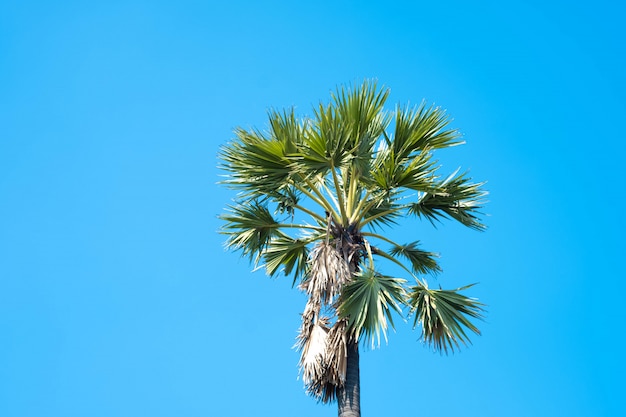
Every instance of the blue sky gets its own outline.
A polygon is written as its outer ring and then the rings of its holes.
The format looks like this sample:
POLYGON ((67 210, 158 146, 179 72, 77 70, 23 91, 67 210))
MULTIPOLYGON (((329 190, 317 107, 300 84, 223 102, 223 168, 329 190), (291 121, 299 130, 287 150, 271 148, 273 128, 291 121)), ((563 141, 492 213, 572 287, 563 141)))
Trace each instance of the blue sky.
POLYGON ((449 357, 435 354, 417 340, 419 334, 401 323, 378 350, 365 349, 361 356, 363 415, 512 416, 615 416, 624 414, 622 376, 626 371, 621 336, 624 321, 623 188, 622 180, 626 76, 624 7, 601 0, 592 3, 558 1, 460 2, 292 2, 212 1, 4 2, 0 3, 0 415, 9 417, 136 416, 333 416, 336 407, 319 405, 305 395, 297 370, 298 353, 292 349, 304 300, 288 278, 269 279, 223 247, 217 217, 234 194, 218 185, 217 150, 231 138, 234 127, 264 127, 267 109, 294 106, 302 116, 339 85, 374 78, 391 89, 390 104, 427 101, 446 108, 468 143, 438 155, 445 169, 468 168, 475 179, 489 181, 488 230, 481 234, 447 223, 435 230, 426 223, 401 230, 440 255, 444 271, 435 282, 446 288, 479 281, 472 294, 488 304, 488 315, 471 347, 449 357))

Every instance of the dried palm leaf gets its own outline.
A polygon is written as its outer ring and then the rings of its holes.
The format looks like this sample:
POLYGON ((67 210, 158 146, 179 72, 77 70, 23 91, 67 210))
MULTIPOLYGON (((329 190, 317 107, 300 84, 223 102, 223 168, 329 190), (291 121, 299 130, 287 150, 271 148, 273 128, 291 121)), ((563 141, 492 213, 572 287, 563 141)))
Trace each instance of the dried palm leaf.
POLYGON ((326 324, 326 320, 321 320, 314 324, 308 337, 303 346, 301 355, 300 364, 301 371, 304 383, 308 386, 317 381, 325 379, 326 373, 326 366, 325 361, 326 347, 329 329, 326 324))
POLYGON ((309 257, 310 269, 308 274, 300 285, 300 288, 313 298, 324 304, 331 304, 338 295, 344 283, 349 279, 350 273, 350 269, 348 264, 339 251, 330 242, 320 242, 311 252, 309 257))
POLYGON ((324 357, 328 368, 328 381, 338 387, 342 387, 345 382, 347 365, 347 319, 339 319, 329 331, 327 336, 325 353, 324 357))

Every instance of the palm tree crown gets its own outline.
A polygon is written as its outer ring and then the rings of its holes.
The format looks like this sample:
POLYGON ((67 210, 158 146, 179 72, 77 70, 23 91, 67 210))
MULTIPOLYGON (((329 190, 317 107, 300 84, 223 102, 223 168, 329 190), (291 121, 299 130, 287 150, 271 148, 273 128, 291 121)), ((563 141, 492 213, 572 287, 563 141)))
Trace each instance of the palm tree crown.
POLYGON ((480 183, 474 183, 464 172, 441 176, 433 156, 434 151, 461 144, 459 132, 449 128, 449 119, 441 109, 423 104, 414 108, 398 106, 392 112, 383 109, 390 90, 377 87, 376 82, 366 81, 358 87, 338 89, 329 103, 316 106, 312 117, 297 118, 293 110, 270 111, 268 131, 237 129, 233 140, 220 150, 221 167, 227 175, 223 183, 239 191, 237 199, 221 217, 224 222, 222 232, 227 235, 227 247, 238 250, 271 276, 281 273, 293 276, 293 282, 308 295, 297 344, 301 351, 300 367, 308 392, 326 403, 340 396, 345 387, 350 349, 361 341, 377 343, 393 323, 394 314, 413 316, 413 326, 421 329, 422 339, 437 350, 447 353, 469 342, 467 330, 480 334, 470 319, 482 317, 482 304, 461 294, 468 286, 452 290, 430 289, 423 275, 440 271, 435 254, 421 249, 418 241, 399 244, 380 232, 409 216, 424 218, 433 223, 447 217, 475 230, 485 229, 479 218, 485 194, 480 183), (380 273, 375 262, 381 259, 391 261, 403 269, 412 282, 380 273))

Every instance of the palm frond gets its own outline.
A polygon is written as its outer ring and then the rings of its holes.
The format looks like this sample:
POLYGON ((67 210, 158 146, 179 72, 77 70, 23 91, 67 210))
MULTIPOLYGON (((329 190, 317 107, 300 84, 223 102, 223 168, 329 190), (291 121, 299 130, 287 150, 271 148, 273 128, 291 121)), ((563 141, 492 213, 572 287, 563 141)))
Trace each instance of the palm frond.
POLYGON ((346 319, 338 319, 330 329, 328 334, 325 357, 325 361, 328 367, 328 381, 337 387, 341 387, 345 383, 347 362, 347 333, 346 331, 348 323, 346 319))
POLYGON ((346 319, 339 319, 329 329, 329 318, 319 316, 321 306, 315 299, 309 298, 302 316, 302 324, 297 339, 296 347, 301 351, 299 366, 307 392, 320 401, 326 403, 333 401, 336 397, 336 390, 343 386, 346 377, 347 353, 346 319))
POLYGON ((271 276, 275 275, 281 268, 286 276, 293 274, 293 282, 294 286, 298 278, 304 274, 307 268, 307 264, 309 253, 307 246, 311 241, 308 239, 295 239, 281 232, 278 236, 272 239, 263 253, 263 258, 267 274, 271 276))
POLYGON ((281 112, 273 110, 268 113, 270 128, 270 133, 272 138, 284 144, 285 154, 290 155, 296 154, 298 151, 308 127, 308 119, 298 119, 295 114, 294 109, 290 108, 281 112))
POLYGON ((392 190, 400 188, 415 190, 426 190, 431 187, 432 179, 436 170, 436 166, 432 160, 431 153, 426 150, 409 158, 404 158, 394 152, 391 148, 383 147, 377 154, 374 162, 372 166, 372 173, 371 175, 376 187, 383 190, 392 190))
POLYGON ((325 320, 320 320, 311 326, 309 334, 304 339, 302 346, 300 365, 301 372, 305 385, 309 386, 317 381, 325 380, 326 368, 325 358, 327 346, 328 333, 329 329, 325 320))
POLYGON ((357 224, 361 227, 368 225, 372 227, 378 227, 395 225, 402 214, 405 205, 400 204, 401 192, 393 189, 377 189, 368 193, 368 198, 360 203, 354 221, 357 224))
POLYGON ((408 274, 413 275, 413 271, 410 269, 403 263, 394 256, 393 256, 377 247, 372 247, 372 253, 377 256, 380 256, 392 262, 401 268, 408 273, 408 274))
POLYGON ((243 129, 238 129, 234 132, 238 138, 220 149, 220 158, 223 162, 220 167, 229 173, 228 177, 223 183, 254 196, 260 196, 275 189, 292 183, 290 176, 293 172, 291 165, 293 161, 287 154, 287 144, 283 141, 265 137, 262 133, 255 131, 247 131, 243 129))
POLYGON ((386 341, 386 332, 389 324, 393 327, 392 309, 401 314, 400 306, 403 302, 405 291, 403 286, 404 280, 379 274, 372 270, 366 270, 355 275, 352 281, 345 285, 338 310, 339 317, 348 319, 348 331, 353 340, 359 340, 362 335, 374 345, 380 343, 380 334, 382 333, 386 341))
MULTIPOLYGON (((277 211, 282 214, 284 213, 293 216, 300 201, 301 193, 295 186, 291 185, 272 190, 266 193, 265 197, 277 205, 277 211)), ((259 200, 263 200, 262 196, 259 200)))
POLYGON ((347 144, 349 140, 349 128, 341 119, 337 113, 337 109, 330 104, 320 104, 315 110, 314 117, 311 121, 311 128, 308 135, 304 138, 303 147, 303 157, 309 168, 314 169, 318 172, 323 173, 331 169, 343 167, 349 159, 349 155, 347 151, 347 144))
POLYGON ((320 303, 327 304, 331 304, 339 294, 343 286, 350 278, 350 270, 349 265, 332 243, 322 241, 317 244, 310 254, 309 261, 309 272, 305 277, 299 287, 308 294, 312 298, 319 299, 320 303))
POLYGON ((367 165, 371 157, 374 145, 385 130, 391 120, 389 115, 385 113, 383 108, 389 94, 389 89, 383 88, 378 88, 375 81, 366 81, 358 87, 340 88, 332 95, 333 105, 337 110, 337 115, 348 128, 348 139, 345 145, 345 150, 350 154, 352 166, 358 168, 359 172, 367 172, 367 165))
POLYGON ((220 232, 228 236, 226 247, 236 250, 241 250, 243 256, 247 256, 256 263, 272 238, 277 235, 280 225, 274 218, 266 206, 255 200, 250 200, 234 206, 229 206, 229 211, 219 217, 225 222, 220 232))
POLYGON ((420 324, 422 331, 422 338, 426 344, 431 345, 435 350, 446 353, 459 348, 461 343, 465 345, 471 343, 465 331, 466 328, 480 336, 480 331, 470 320, 470 318, 481 319, 484 305, 475 299, 464 296, 460 292, 472 287, 470 285, 452 290, 436 290, 430 289, 422 282, 410 289, 408 300, 411 310, 415 314, 414 327, 420 324))
POLYGON ((365 81, 359 88, 340 88, 332 96, 332 102, 327 104, 320 103, 314 110, 314 116, 310 121, 309 128, 303 139, 301 154, 303 163, 301 169, 310 174, 325 173, 332 169, 341 169, 351 165, 360 173, 366 174, 374 146, 390 122, 391 117, 383 111, 383 107, 389 93, 388 89, 379 89, 374 82, 365 81))
POLYGON ((398 205, 393 198, 375 197, 379 202, 375 202, 372 198, 372 204, 368 205, 367 210, 361 214, 360 218, 356 218, 356 222, 361 226, 369 225, 374 228, 391 226, 396 224, 401 215, 402 206, 398 205))
POLYGON ((460 136, 457 130, 447 128, 450 121, 444 110, 434 106, 427 107, 424 101, 418 108, 409 108, 408 106, 402 109, 399 105, 396 110, 396 120, 394 136, 391 146, 398 161, 401 161, 415 157, 417 153, 435 149, 439 149, 460 144, 463 142, 459 140, 460 136))
POLYGON ((319 352, 309 353, 306 358, 301 357, 301 370, 307 393, 315 398, 320 402, 327 403, 334 401, 337 395, 337 390, 344 386, 347 367, 347 340, 346 331, 347 321, 343 319, 337 321, 329 330, 325 326, 323 334, 317 329, 318 336, 314 336, 317 340, 319 352))
POLYGON ((455 173, 442 181, 434 185, 431 190, 422 193, 419 197, 417 202, 408 206, 408 213, 413 214, 419 217, 426 217, 434 226, 434 222, 443 218, 451 218, 470 228, 478 230, 484 230, 485 226, 480 220, 479 215, 487 193, 481 188, 485 183, 473 183, 469 177, 465 174, 458 175, 455 173))
POLYGON ((436 259, 438 254, 431 252, 424 251, 418 248, 419 241, 417 241, 402 245, 394 245, 389 252, 391 256, 403 256, 411 263, 414 273, 418 274, 437 273, 442 271, 436 259))

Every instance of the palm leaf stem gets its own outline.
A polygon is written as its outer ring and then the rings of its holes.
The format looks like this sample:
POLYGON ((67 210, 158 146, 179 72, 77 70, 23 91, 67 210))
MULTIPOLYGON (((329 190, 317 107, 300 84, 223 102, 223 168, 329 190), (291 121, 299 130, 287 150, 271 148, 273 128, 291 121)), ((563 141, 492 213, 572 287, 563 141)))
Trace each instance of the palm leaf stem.
MULTIPOLYGON (((336 209, 336 210, 340 210, 340 205, 338 201, 335 197, 335 195, 327 184, 326 181, 322 181, 322 187, 330 199, 336 209)), ((335 218, 336 220, 340 217, 336 216, 335 218)))
MULTIPOLYGON (((304 194, 306 195, 313 201, 319 205, 327 211, 332 214, 334 218, 338 217, 336 211, 321 192, 313 185, 309 179, 304 179, 306 187, 295 184, 296 188, 304 194), (311 189, 315 194, 315 195, 308 190, 311 189), (307 187, 310 189, 305 188, 307 187)), ((325 221, 323 218, 320 220, 325 221)))
MULTIPOLYGON (((359 200, 358 204, 354 210, 350 219, 350 224, 354 223, 360 215, 360 213, 364 213, 367 211, 364 211, 364 207, 371 193, 370 190, 367 190, 365 196, 359 200)), ((367 208, 367 209, 371 208, 371 206, 367 208)))
POLYGON ((305 208, 306 207, 300 206, 302 205, 294 204, 293 207, 300 210, 305 213, 308 214, 316 220, 322 223, 323 223, 327 220, 322 216, 321 216, 313 211, 305 208))
POLYGON ((313 230, 323 232, 327 231, 326 230, 326 228, 321 227, 317 226, 302 224, 289 223, 285 223, 283 224, 278 224, 277 223, 276 228, 293 228, 302 229, 313 230))
POLYGON ((386 259, 391 261, 402 268, 404 270, 417 280, 417 278, 411 270, 407 268, 404 264, 397 259, 391 255, 377 248, 375 250, 376 255, 379 255, 386 259))
POLYGON ((398 245, 397 243, 390 239, 382 235, 376 233, 370 232, 361 232, 361 235, 371 237, 382 240, 393 245, 398 245))
MULTIPOLYGON (((403 207, 398 207, 378 213, 377 214, 364 219, 361 221, 359 226, 362 227, 381 217, 391 214, 400 210, 403 207)), ((369 210, 373 205, 374 204, 372 204, 365 208, 369 210)))
POLYGON ((339 207, 341 214, 342 225, 347 226, 348 216, 347 218, 345 207, 345 189, 339 186, 339 180, 333 163, 331 161, 331 171, 336 192, 339 203, 339 207))
POLYGON ((355 173, 355 169, 351 166, 350 179, 350 183, 348 192, 347 211, 349 215, 348 220, 350 222, 354 214, 353 209, 355 204, 357 191, 357 182, 355 173))
POLYGON ((374 263, 371 246, 367 240, 364 240, 364 245, 366 249, 368 257, 368 259, 370 263, 370 269, 372 270, 376 269, 374 267, 374 263))

